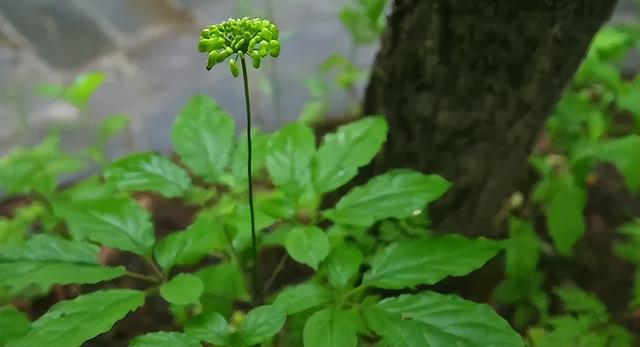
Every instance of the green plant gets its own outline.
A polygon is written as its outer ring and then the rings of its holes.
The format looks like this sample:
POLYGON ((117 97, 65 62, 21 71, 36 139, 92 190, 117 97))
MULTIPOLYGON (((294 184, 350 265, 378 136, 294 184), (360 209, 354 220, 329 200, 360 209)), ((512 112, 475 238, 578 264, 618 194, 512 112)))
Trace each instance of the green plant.
POLYGON ((305 80, 305 84, 311 95, 311 100, 306 103, 299 117, 301 121, 313 123, 325 117, 329 111, 330 105, 330 96, 329 92, 334 83, 348 94, 352 102, 349 111, 351 115, 359 114, 357 86, 367 75, 365 69, 357 65, 357 57, 359 49, 375 42, 383 32, 386 24, 384 16, 387 0, 353 0, 342 8, 339 14, 339 19, 350 35, 350 42, 347 56, 336 52, 329 56, 320 66, 314 76, 305 80), (328 77, 333 78, 333 82, 328 82, 328 77))
POLYGON ((457 235, 436 235, 413 223, 401 223, 424 213, 424 207, 447 191, 449 184, 441 178, 406 170, 391 171, 349 191, 335 206, 322 210, 319 205, 321 196, 348 183, 375 155, 386 138, 386 125, 382 117, 369 117, 343 127, 325 137, 318 149, 311 129, 300 123, 291 124, 272 135, 253 134, 256 156, 253 171, 261 183, 269 179, 275 186, 261 184, 255 194, 258 249, 281 246, 292 259, 315 270, 314 275, 304 283, 272 293, 263 282, 259 289, 271 304, 257 307, 242 315, 232 304, 249 300, 245 281, 252 252, 247 189, 243 160, 247 145, 233 139, 234 127, 231 118, 208 97, 197 96, 186 106, 176 120, 173 130, 174 147, 190 170, 220 191, 214 198, 202 202, 201 211, 192 226, 156 241, 148 212, 134 202, 131 193, 149 190, 170 197, 184 197, 199 186, 181 167, 156 154, 134 154, 111 163, 102 174, 104 182, 91 178, 44 201, 50 215, 65 226, 64 231, 53 227, 23 234, 18 242, 0 246, 1 285, 15 292, 37 285, 44 293, 52 284, 95 283, 127 275, 150 285, 145 292, 129 289, 101 290, 56 304, 46 314, 25 328, 24 318, 9 307, 1 311, 14 329, 7 346, 53 345, 76 346, 110 328, 112 324, 144 303, 144 296, 159 294, 168 302, 184 332, 155 332, 132 340, 132 346, 199 345, 201 340, 221 346, 248 346, 268 342, 285 326, 276 339, 288 345, 323 346, 369 345, 381 337, 388 346, 446 345, 475 340, 507 346, 523 346, 519 337, 488 306, 425 290, 406 290, 435 283, 451 275, 462 276, 483 265, 502 248, 502 243, 481 238, 473 240, 457 235), (98 261, 96 244, 136 254, 149 265, 149 273, 105 266, 98 261), (403 236, 380 241, 373 236, 380 221, 401 230, 403 236), (181 273, 178 266, 194 264, 212 255, 220 261, 190 273, 181 273), (82 332, 69 339, 51 331, 62 332, 81 327, 82 332), (384 289, 394 294, 382 299, 384 289))
POLYGON ((540 326, 529 330, 533 347, 571 346, 581 346, 604 347, 631 346, 633 339, 630 333, 624 328, 612 322, 606 308, 598 298, 575 287, 563 287, 556 289, 555 293, 561 300, 567 313, 561 315, 546 317, 540 326))
MULTIPOLYGON (((585 208, 588 201, 588 188, 598 183, 599 166, 611 163, 620 172, 629 191, 636 193, 640 190, 640 134, 638 130, 640 111, 640 86, 638 77, 625 77, 619 66, 621 59, 640 43, 640 36, 636 25, 606 26, 597 35, 585 60, 569 88, 549 119, 543 144, 529 160, 540 176, 532 192, 532 205, 520 204, 511 212, 527 216, 536 215, 530 209, 537 206, 542 212, 552 244, 539 237, 532 221, 512 217, 509 222, 510 237, 506 242, 506 277, 495 290, 494 297, 499 304, 510 311, 511 320, 518 329, 525 330, 533 325, 538 324, 529 330, 529 339, 532 346, 631 346, 632 342, 628 331, 614 322, 624 320, 610 317, 606 307, 593 295, 576 288, 556 290, 567 311, 565 315, 553 315, 554 309, 552 297, 546 293, 547 275, 540 265, 540 259, 556 263, 573 256, 574 246, 583 236, 587 227, 585 208)), ((636 264, 634 253, 637 249, 634 223, 622 228, 629 241, 617 245, 620 254, 636 264)))
POLYGON ((597 180, 596 168, 603 163, 614 164, 624 177, 628 189, 634 192, 640 191, 640 139, 640 78, 625 80, 616 64, 640 43, 640 35, 635 27, 606 27, 596 36, 588 55, 575 78, 573 85, 556 108, 547 125, 551 146, 549 152, 532 156, 531 162, 541 177, 532 198, 541 205, 546 215, 549 231, 558 250, 565 255, 571 254, 573 246, 583 235, 586 228, 583 213, 586 202, 586 188, 597 180))
POLYGON ((235 56, 230 61, 230 69, 233 76, 238 77, 239 71, 236 61, 240 60, 242 71, 245 99, 247 130, 247 171, 249 206, 253 257, 253 279, 252 287, 254 291, 253 301, 258 304, 261 300, 260 294, 257 290, 258 272, 257 264, 258 258, 253 195, 252 170, 252 153, 251 125, 252 117, 248 75, 245 54, 252 58, 253 67, 257 69, 261 66, 261 59, 269 55, 275 58, 280 55, 279 31, 277 27, 267 20, 243 18, 239 20, 231 19, 218 25, 213 25, 202 30, 199 51, 209 53, 207 67, 209 71, 215 64, 223 62, 228 56, 235 56))
POLYGON ((104 82, 105 78, 105 74, 101 72, 93 72, 77 76, 69 85, 45 84, 39 85, 37 91, 42 95, 58 99, 63 100, 76 107, 80 110, 80 115, 84 121, 86 120, 88 103, 95 92, 104 82))
MULTIPOLYGON (((477 345, 524 346, 520 337, 488 306, 428 290, 426 285, 433 285, 450 276, 463 276, 482 266, 502 249, 504 243, 483 238, 470 239, 455 234, 437 235, 427 228, 424 208, 447 190, 450 184, 440 177, 407 170, 393 170, 352 189, 332 207, 320 207, 323 196, 349 183, 374 157, 386 139, 387 127, 383 117, 366 117, 325 136, 317 148, 314 132, 304 123, 293 123, 270 135, 247 129, 246 138, 234 139, 235 123, 210 97, 195 96, 178 115, 171 134, 181 165, 159 154, 135 153, 108 164, 100 175, 91 177, 66 190, 55 189, 58 176, 71 167, 62 160, 68 160, 53 143, 31 150, 18 150, 0 162, 0 173, 10 178, 0 180, 1 187, 10 192, 30 193, 38 199, 11 221, 13 230, 0 246, 0 286, 9 298, 45 294, 53 285, 94 284, 127 276, 137 281, 136 289, 99 289, 56 304, 33 323, 11 306, 0 309, 0 322, 3 328, 2 342, 8 347, 44 345, 75 347, 108 330, 123 317, 145 304, 145 296, 160 295, 168 304, 182 332, 152 332, 132 339, 130 346, 200 346, 204 342, 220 346, 288 345, 293 346, 368 346, 477 345), (200 211, 191 226, 157 240, 150 213, 134 200, 136 192, 154 192, 168 198, 181 198, 199 206, 200 211), (262 281, 255 280, 256 253, 275 247, 285 250, 284 261, 290 258, 314 271, 304 282, 276 289, 273 282, 283 268, 279 266, 262 281), (145 267, 136 271, 120 266, 106 266, 98 256, 101 247, 135 255, 145 267), (252 166, 246 167, 246 158, 252 158, 252 166)), ((204 32, 202 46, 216 64, 231 56, 238 58, 230 63, 234 76, 241 67, 247 91, 245 53, 259 61, 244 33, 261 34, 268 22, 244 19, 228 27, 214 27, 204 32), (225 36, 225 45, 218 44, 219 34, 225 36), (227 52, 232 42, 235 51, 227 52)), ((277 55, 276 44, 267 45, 277 55)))

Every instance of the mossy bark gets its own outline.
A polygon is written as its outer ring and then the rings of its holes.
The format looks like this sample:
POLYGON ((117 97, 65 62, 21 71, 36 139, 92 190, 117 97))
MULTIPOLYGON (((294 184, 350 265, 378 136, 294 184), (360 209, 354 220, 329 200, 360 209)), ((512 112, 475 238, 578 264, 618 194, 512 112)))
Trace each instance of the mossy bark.
POLYGON ((595 33, 610 16, 616 0, 395 0, 382 43, 373 68, 364 106, 365 114, 384 114, 389 122, 390 136, 385 148, 372 167, 372 174, 399 167, 440 174, 454 183, 452 190, 431 209, 432 217, 436 227, 441 230, 461 232, 469 235, 490 234, 496 230, 495 217, 519 184, 526 176, 528 155, 547 118, 582 60, 595 33))

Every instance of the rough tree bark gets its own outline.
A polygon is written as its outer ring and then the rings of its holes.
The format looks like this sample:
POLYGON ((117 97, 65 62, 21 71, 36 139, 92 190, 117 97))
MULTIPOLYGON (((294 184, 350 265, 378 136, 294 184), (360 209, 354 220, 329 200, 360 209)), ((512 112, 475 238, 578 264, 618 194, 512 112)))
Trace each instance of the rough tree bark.
POLYGON ((373 171, 380 172, 391 168, 406 167, 441 175, 454 183, 452 190, 432 208, 431 214, 436 227, 441 230, 461 232, 469 235, 490 234, 497 229, 493 220, 514 190, 526 175, 528 155, 547 117, 582 60, 594 34, 609 17, 617 1, 611 0, 395 0, 385 35, 373 69, 364 107, 366 114, 385 114, 390 125, 390 137, 382 153, 373 165, 373 171))

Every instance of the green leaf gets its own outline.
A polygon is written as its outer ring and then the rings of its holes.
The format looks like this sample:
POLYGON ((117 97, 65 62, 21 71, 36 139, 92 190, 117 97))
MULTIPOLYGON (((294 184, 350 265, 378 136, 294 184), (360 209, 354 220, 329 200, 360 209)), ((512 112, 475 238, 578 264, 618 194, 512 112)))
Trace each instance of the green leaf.
MULTIPOLYGON (((242 250, 251 246, 251 226, 249 203, 242 203, 236 205, 232 214, 225 219, 225 223, 236 231, 234 236, 233 243, 238 250, 242 250)), ((258 233, 262 230, 274 224, 277 220, 264 212, 260 209, 255 209, 255 226, 258 233)))
POLYGON ((340 244, 333 249, 327 258, 324 265, 329 282, 334 288, 344 288, 349 282, 359 271, 364 259, 362 252, 357 247, 347 244, 340 244))
POLYGON ((211 343, 215 345, 224 346, 229 345, 230 332, 228 323, 222 315, 216 312, 205 313, 195 317, 188 321, 187 322, 184 327, 185 332, 194 339, 211 343))
POLYGON ((6 347, 32 347, 36 346, 59 347, 79 347, 85 342, 111 329, 114 324, 132 311, 143 305, 144 301, 144 292, 125 289, 116 289, 100 291, 78 297, 72 300, 64 301, 55 304, 42 316, 32 323, 30 331, 23 337, 8 343, 6 347))
POLYGON ((566 286, 554 289, 555 294, 559 296, 563 303, 566 310, 575 313, 583 313, 592 315, 604 321, 608 320, 607 308, 595 295, 587 292, 577 287, 566 286))
POLYGON ((101 125, 100 134, 101 140, 105 141, 116 135, 121 132, 125 129, 129 127, 131 123, 131 117, 124 115, 111 115, 104 120, 101 125))
POLYGON ((604 161, 613 163, 620 171, 624 177, 628 187, 635 192, 640 192, 640 136, 636 135, 632 135, 621 138, 608 140, 600 143, 593 149, 595 156, 604 161))
POLYGON ((133 347, 202 347, 201 343, 187 334, 175 332, 154 332, 134 338, 128 346, 133 347))
POLYGON ((557 248, 563 255, 570 255, 573 246, 584 234, 586 227, 583 212, 586 201, 586 195, 585 191, 574 183, 572 179, 560 177, 552 180, 549 201, 545 205, 545 209, 549 231, 557 248))
POLYGON ((287 235, 285 243, 287 251, 292 258, 298 262, 305 264, 317 270, 320 262, 326 258, 330 250, 330 244, 327 236, 320 228, 313 226, 300 226, 292 229, 287 235))
POLYGON ((273 304, 276 307, 288 315, 299 313, 328 302, 331 300, 331 293, 321 286, 314 284, 303 284, 286 288, 278 295, 273 304))
POLYGON ((364 310, 364 316, 370 328, 383 337, 385 342, 392 347, 436 346, 495 347, 520 347, 525 346, 520 336, 510 327, 508 323, 492 310, 489 306, 464 300, 454 295, 444 295, 431 292, 425 292, 415 295, 404 295, 394 298, 385 299, 370 309, 364 310))
POLYGON ((449 276, 463 276, 481 267, 489 260, 494 257, 501 248, 501 243, 483 238, 468 239, 460 235, 450 234, 423 240, 416 240, 391 244, 376 254, 371 263, 371 270, 364 275, 363 284, 385 289, 399 289, 407 287, 414 287, 421 284, 434 284, 449 276))
POLYGON ((303 335, 304 347, 355 347, 359 344, 353 320, 347 312, 334 308, 329 308, 314 313, 307 321, 304 327, 303 335))
POLYGON ((124 275, 126 271, 123 267, 109 267, 101 266, 98 262, 99 247, 85 242, 76 242, 42 234, 30 238, 25 245, 0 247, 0 284, 17 288, 23 288, 32 284, 38 285, 43 289, 48 289, 52 284, 93 283, 112 279, 124 275))
POLYGON ((222 263, 207 267, 197 272, 196 275, 201 279, 204 284, 204 293, 231 300, 244 300, 248 298, 248 292, 245 280, 243 275, 239 268, 234 264, 229 262, 222 263), (224 282, 224 285, 219 285, 224 282))
POLYGON ((83 74, 78 76, 67 89, 64 94, 65 99, 78 108, 82 108, 86 107, 90 99, 98 88, 102 85, 105 79, 105 74, 102 72, 94 72, 83 74))
POLYGON ((64 153, 60 149, 60 138, 55 134, 47 136, 40 144, 33 148, 29 149, 18 148, 13 150, 7 155, 0 158, 0 189, 4 190, 8 193, 26 193, 37 192, 47 197, 53 193, 61 175, 76 172, 85 168, 86 164, 78 159, 64 153))
POLYGON ((296 197, 300 195, 310 183, 311 177, 311 161, 315 152, 315 137, 312 130, 306 125, 302 123, 293 123, 281 129, 272 137, 266 159, 266 166, 271 178, 275 185, 279 187, 286 193, 296 197))
POLYGON ((25 315, 12 306, 7 306, 3 307, 0 307, 0 326, 2 333, 0 336, 0 345, 4 346, 7 342, 24 336, 30 330, 30 321, 25 316, 25 315))
POLYGON ((350 181, 357 173, 359 168, 369 163, 380 149, 386 138, 388 129, 384 117, 367 117, 363 119, 341 127, 335 133, 326 135, 314 158, 313 167, 313 179, 316 190, 320 193, 332 191, 350 181))
POLYGON ((229 163, 234 142, 233 138, 235 134, 235 125, 232 117, 228 114, 212 99, 203 95, 195 95, 179 114, 173 126, 172 138, 176 152, 181 156, 183 162, 196 174, 204 178, 211 183, 216 183, 229 163))
POLYGON ((156 260, 163 268, 167 272, 175 265, 188 265, 195 264, 205 256, 217 250, 224 249, 228 244, 223 227, 215 217, 206 213, 201 213, 193 224, 183 231, 172 233, 157 243, 155 250, 156 260))
POLYGON ((252 346, 267 341, 278 333, 282 328, 286 320, 285 314, 273 306, 267 305, 255 308, 248 313, 241 323, 238 331, 245 346, 252 346))
POLYGON ((513 217, 509 221, 510 238, 506 243, 506 272, 509 278, 525 278, 530 276, 536 269, 539 257, 539 241, 534 228, 530 222, 513 217))
POLYGON ((87 239, 115 248, 135 253, 144 256, 150 256, 155 239, 152 223, 148 212, 133 200, 126 198, 103 198, 105 199, 88 200, 69 203, 62 203, 54 204, 54 213, 65 220, 72 235, 77 239, 87 239))
POLYGON ((187 172, 164 157, 157 155, 145 153, 140 153, 127 156, 111 164, 105 171, 104 176, 108 184, 113 186, 120 190, 133 192, 150 191, 156 192, 168 198, 183 196, 186 191, 190 188, 191 182, 187 172))
POLYGON ((178 305, 185 305, 198 303, 200 297, 204 291, 204 284, 200 278, 191 274, 181 273, 172 278, 169 282, 165 283, 160 289, 160 294, 167 302, 178 305))
POLYGON ((335 208, 324 212, 324 216, 337 223, 367 227, 382 219, 391 218, 405 218, 421 212, 429 203, 439 198, 451 185, 441 177, 433 175, 424 175, 420 173, 408 170, 395 170, 374 178, 364 185, 353 189, 339 201, 335 208))

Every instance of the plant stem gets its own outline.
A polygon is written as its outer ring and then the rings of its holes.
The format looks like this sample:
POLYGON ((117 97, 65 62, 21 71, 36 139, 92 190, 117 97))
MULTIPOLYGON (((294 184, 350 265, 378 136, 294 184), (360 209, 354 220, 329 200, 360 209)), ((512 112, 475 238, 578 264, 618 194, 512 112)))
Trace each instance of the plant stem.
POLYGON ((271 276, 266 283, 263 289, 263 296, 267 296, 269 291, 274 283, 277 277, 282 271, 284 268, 288 255, 287 253, 284 253, 277 264, 271 276))
POLYGON ((130 277, 153 282, 158 282, 159 279, 155 277, 129 271, 125 274, 130 277))
POLYGON ((249 88, 249 82, 245 57, 241 53, 240 57, 243 77, 245 98, 247 131, 246 130, 247 142, 247 167, 248 193, 250 213, 252 247, 253 264, 252 269, 252 301, 254 306, 259 305, 261 301, 261 292, 258 286, 258 255, 255 223, 255 219, 253 195, 252 170, 252 151, 251 128, 251 106, 249 88))
POLYGON ((165 282, 167 280, 166 275, 159 269, 152 256, 147 256, 149 257, 144 257, 144 258, 147 263, 158 277, 158 278, 161 282, 165 282))

